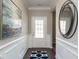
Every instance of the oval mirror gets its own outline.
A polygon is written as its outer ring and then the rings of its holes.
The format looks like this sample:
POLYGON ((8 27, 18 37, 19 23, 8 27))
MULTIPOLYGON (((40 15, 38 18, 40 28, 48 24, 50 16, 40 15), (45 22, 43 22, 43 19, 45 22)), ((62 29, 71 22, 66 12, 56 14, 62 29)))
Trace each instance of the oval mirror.
POLYGON ((63 36, 63 37, 67 38, 71 38, 74 34, 76 30, 78 22, 78 14, 77 9, 73 2, 69 0, 65 2, 62 7, 60 11, 59 18, 59 27, 60 31, 63 36))

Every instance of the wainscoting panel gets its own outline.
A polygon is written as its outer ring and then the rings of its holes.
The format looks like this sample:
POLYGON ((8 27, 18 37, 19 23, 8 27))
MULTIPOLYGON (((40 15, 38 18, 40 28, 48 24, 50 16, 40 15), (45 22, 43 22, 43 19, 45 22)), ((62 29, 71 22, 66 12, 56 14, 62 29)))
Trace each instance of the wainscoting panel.
POLYGON ((23 59, 23 57, 25 54, 27 50, 26 40, 26 36, 25 35, 22 39, 18 40, 16 38, 16 41, 9 45, 4 47, 5 48, 0 49, 0 59, 23 59))
POLYGON ((63 40, 59 38, 57 38, 56 45, 56 58, 59 59, 78 59, 78 47, 77 46, 73 44, 63 40))

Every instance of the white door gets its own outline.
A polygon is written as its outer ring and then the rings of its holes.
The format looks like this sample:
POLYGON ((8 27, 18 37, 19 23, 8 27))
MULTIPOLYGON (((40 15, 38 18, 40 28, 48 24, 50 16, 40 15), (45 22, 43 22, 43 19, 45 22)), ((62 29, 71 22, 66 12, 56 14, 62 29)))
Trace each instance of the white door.
POLYGON ((33 37, 32 42, 32 47, 45 47, 45 39, 47 32, 47 17, 45 16, 33 16, 32 19, 32 39, 33 37))

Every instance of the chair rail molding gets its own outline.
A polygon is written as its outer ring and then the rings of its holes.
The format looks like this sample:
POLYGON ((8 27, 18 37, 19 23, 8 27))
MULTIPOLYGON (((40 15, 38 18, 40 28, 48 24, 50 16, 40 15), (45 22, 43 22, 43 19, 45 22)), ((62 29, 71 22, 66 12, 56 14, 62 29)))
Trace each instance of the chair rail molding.
MULTIPOLYGON (((19 38, 15 39, 17 40, 12 40, 12 41, 4 44, 0 46, 0 49, 2 49, 16 42, 21 40, 22 39, 26 37, 26 36, 26 35, 19 38)), ((4 42, 5 42, 5 41, 4 40, 4 42)))
POLYGON ((74 48, 78 49, 78 46, 69 42, 63 40, 59 38, 56 38, 57 40, 63 42, 63 43, 68 45, 74 48))

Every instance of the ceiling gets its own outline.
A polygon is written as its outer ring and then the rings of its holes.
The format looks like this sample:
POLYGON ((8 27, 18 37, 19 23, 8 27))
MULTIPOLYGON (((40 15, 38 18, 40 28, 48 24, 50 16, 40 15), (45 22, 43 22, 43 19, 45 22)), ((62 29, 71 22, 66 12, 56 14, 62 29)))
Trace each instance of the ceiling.
POLYGON ((51 7, 49 8, 54 9, 56 5, 56 0, 24 0, 25 4, 27 3, 27 4, 29 8, 34 7, 51 7))

